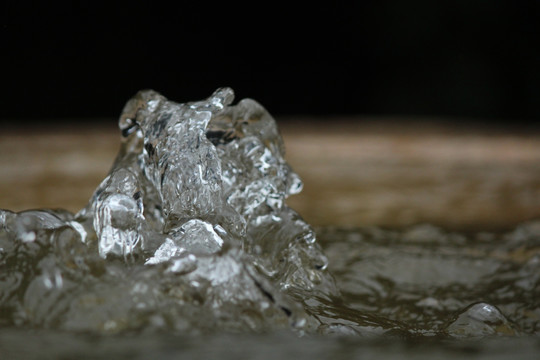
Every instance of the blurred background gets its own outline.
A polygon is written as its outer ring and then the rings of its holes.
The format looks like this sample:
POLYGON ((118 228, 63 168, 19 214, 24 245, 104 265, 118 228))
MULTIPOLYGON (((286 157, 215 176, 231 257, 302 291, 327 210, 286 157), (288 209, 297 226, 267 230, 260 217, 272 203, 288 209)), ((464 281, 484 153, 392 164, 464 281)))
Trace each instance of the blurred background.
POLYGON ((233 3, 139 1, 126 6, 112 2, 66 3, 5 0, 2 6, 2 119, 37 118, 115 118, 126 100, 142 88, 152 88, 179 102, 203 98, 220 86, 233 86, 238 98, 251 97, 262 103, 275 115, 304 115, 308 116, 349 115, 449 118, 466 121, 531 122, 540 117, 539 21, 540 3, 535 0, 513 1, 509 0, 447 1, 412 0, 359 1, 340 4, 327 2, 309 6, 295 6, 290 2, 260 2, 238 6, 233 3))
POLYGON ((39 207, 60 207, 77 212, 107 173, 120 143, 115 121, 126 101, 140 89, 152 88, 178 103, 206 98, 220 86, 232 86, 238 98, 252 97, 265 106, 278 122, 285 139, 288 160, 305 181, 304 192, 289 202, 313 225, 368 226, 406 226, 423 222, 458 229, 503 229, 540 216, 540 105, 540 20, 540 2, 534 0, 358 1, 347 4, 325 3, 300 7, 288 2, 261 2, 239 5, 229 3, 141 1, 122 6, 114 2, 60 3, 4 0, 1 11, 2 70, 0 120, 0 207, 16 210, 39 207))

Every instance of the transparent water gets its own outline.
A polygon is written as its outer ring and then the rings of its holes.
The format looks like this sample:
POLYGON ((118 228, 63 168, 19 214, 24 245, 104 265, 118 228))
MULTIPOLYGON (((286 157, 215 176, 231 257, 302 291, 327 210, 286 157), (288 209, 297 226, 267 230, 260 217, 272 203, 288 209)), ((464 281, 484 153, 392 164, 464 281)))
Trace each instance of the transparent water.
POLYGON ((198 334, 144 327, 116 333, 62 331, 50 326, 20 326, 6 323, 6 308, 2 314, 4 322, 0 331, 0 350, 7 358, 44 359, 85 355, 82 358, 101 358, 105 356, 134 359, 151 357, 168 358, 183 356, 202 358, 217 356, 224 359, 253 358, 267 359, 283 356, 294 356, 301 359, 337 359, 358 356, 393 358, 459 358, 465 356, 475 358, 537 358, 540 351, 539 327, 540 221, 521 225, 508 233, 452 233, 427 225, 398 230, 375 228, 352 229, 348 228, 319 228, 317 234, 328 257, 330 271, 335 277, 341 296, 337 298, 312 298, 307 294, 297 294, 312 314, 327 324, 319 331, 300 335, 284 330, 248 331, 239 328, 234 331, 207 330, 198 334))
POLYGON ((267 358, 279 356, 306 358, 336 358, 362 355, 392 358, 409 354, 418 357, 452 357, 466 355, 495 358, 511 355, 538 356, 540 308, 540 222, 524 223, 505 233, 457 233, 426 224, 403 229, 311 227, 285 203, 286 197, 301 190, 301 182, 283 159, 282 143, 273 120, 259 105, 250 100, 228 108, 232 93, 222 89, 205 101, 185 105, 172 103, 154 93, 145 93, 128 103, 119 123, 125 141, 110 174, 98 188, 87 206, 76 214, 60 210, 0 211, 0 353, 7 358, 112 357, 119 358, 174 357, 267 358))

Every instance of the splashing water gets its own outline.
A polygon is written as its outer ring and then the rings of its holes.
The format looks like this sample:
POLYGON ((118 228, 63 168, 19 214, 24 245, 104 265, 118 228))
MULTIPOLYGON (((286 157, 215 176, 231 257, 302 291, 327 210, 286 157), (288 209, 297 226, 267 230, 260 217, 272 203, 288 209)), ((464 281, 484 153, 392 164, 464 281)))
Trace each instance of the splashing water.
POLYGON ((213 329, 249 329, 256 330, 289 327, 303 331, 320 325, 295 298, 298 293, 328 297, 338 294, 333 280, 326 270, 327 260, 316 243, 313 229, 284 203, 285 198, 302 190, 302 182, 284 160, 284 147, 274 119, 255 101, 246 99, 231 107, 233 91, 224 87, 204 101, 181 104, 173 103, 154 91, 142 91, 126 104, 119 122, 123 140, 121 149, 110 173, 97 188, 88 205, 77 214, 48 210, 25 211, 17 214, 6 211, 1 212, 1 263, 3 268, 2 307, 10 310, 1 322, 72 330, 111 331, 154 327, 198 332, 213 329))
POLYGON ((202 333, 224 331, 292 330, 301 335, 307 333, 372 335, 389 334, 407 337, 461 337, 538 335, 540 314, 540 254, 539 250, 540 228, 537 223, 524 224, 509 234, 454 234, 428 225, 397 231, 379 229, 318 229, 318 243, 313 229, 284 202, 288 196, 302 191, 302 183, 284 159, 284 146, 273 118, 256 102, 247 98, 232 106, 233 90, 224 87, 204 101, 177 104, 152 91, 142 91, 126 104, 119 121, 123 144, 110 172, 95 191, 87 206, 76 214, 60 210, 0 211, 0 323, 5 327, 27 327, 89 332, 98 334, 135 331, 156 332, 202 333))

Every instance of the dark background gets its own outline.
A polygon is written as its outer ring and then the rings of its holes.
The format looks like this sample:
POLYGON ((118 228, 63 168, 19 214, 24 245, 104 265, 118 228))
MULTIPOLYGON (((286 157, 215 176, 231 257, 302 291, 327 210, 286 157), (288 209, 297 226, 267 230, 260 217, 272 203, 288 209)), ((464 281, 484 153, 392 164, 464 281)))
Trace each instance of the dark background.
POLYGON ((260 101, 274 116, 380 116, 448 118, 458 121, 482 121, 504 123, 532 123, 540 117, 540 72, 539 1, 482 1, 478 0, 430 1, 426 0, 362 1, 346 5, 305 3, 305 7, 291 7, 296 3, 258 2, 240 6, 229 3, 196 2, 167 5, 154 1, 120 5, 115 3, 59 4, 6 0, 2 10, 2 70, 0 119, 32 119, 109 118, 118 116, 124 103, 139 89, 151 88, 178 102, 204 99, 220 86, 232 86, 239 98, 250 97, 260 101))

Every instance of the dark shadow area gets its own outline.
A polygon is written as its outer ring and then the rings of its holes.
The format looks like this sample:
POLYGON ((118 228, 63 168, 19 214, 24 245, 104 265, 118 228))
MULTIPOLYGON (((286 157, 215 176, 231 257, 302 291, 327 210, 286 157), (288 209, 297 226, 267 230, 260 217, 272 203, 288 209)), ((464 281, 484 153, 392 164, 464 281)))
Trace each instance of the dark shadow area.
POLYGON ((115 3, 97 5, 33 3, 8 0, 3 4, 2 27, 2 107, 0 119, 32 119, 107 118, 118 116, 126 100, 140 89, 152 88, 179 102, 205 98, 218 86, 232 86, 238 98, 251 97, 257 99, 274 115, 327 117, 337 115, 416 117, 447 117, 466 122, 470 121, 524 124, 539 118, 540 84, 538 26, 539 5, 537 1, 398 1, 362 1, 350 6, 327 4, 296 9, 287 4, 268 2, 235 7, 230 4, 190 3, 181 2, 177 5, 142 2, 125 7, 115 3))

